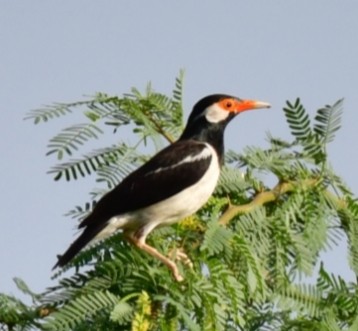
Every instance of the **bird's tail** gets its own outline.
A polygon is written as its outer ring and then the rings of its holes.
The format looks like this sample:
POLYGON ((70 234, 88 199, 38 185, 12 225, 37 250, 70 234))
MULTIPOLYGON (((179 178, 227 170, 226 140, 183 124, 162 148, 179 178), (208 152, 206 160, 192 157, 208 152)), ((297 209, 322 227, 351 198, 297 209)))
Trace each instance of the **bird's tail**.
POLYGON ((100 229, 97 227, 87 227, 83 232, 70 246, 63 255, 58 255, 58 260, 56 264, 54 266, 52 270, 58 267, 63 267, 73 259, 90 241, 95 238, 95 236, 102 230, 102 226, 100 229))

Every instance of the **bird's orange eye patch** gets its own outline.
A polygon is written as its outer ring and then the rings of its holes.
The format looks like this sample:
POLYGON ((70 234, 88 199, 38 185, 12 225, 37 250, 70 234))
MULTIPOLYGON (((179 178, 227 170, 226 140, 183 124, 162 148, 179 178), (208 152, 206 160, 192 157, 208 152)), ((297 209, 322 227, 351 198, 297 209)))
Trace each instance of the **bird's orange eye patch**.
POLYGON ((218 102, 218 103, 221 108, 228 111, 234 111, 235 109, 235 104, 238 102, 234 99, 224 99, 218 102))

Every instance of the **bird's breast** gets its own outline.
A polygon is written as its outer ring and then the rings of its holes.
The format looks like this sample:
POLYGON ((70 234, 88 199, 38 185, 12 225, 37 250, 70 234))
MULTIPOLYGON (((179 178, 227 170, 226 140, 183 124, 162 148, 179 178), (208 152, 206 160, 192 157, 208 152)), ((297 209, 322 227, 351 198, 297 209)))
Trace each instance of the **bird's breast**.
POLYGON ((195 183, 171 197, 166 199, 151 206, 144 208, 141 213, 142 219, 151 220, 157 222, 161 225, 169 224, 173 223, 194 213, 204 205, 210 197, 214 191, 220 174, 220 167, 217 153, 211 145, 206 144, 211 156, 211 162, 209 167, 200 179, 195 183))

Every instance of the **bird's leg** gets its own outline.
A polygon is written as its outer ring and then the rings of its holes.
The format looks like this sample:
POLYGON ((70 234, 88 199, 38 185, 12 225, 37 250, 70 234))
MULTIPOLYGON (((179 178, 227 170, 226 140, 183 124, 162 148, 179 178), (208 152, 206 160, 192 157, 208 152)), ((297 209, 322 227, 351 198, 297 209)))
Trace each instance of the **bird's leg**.
POLYGON ((145 243, 145 237, 141 237, 137 238, 134 234, 127 234, 126 237, 138 248, 143 250, 154 257, 158 259, 163 263, 171 270, 176 281, 180 282, 184 280, 183 276, 180 273, 176 264, 171 260, 159 252, 153 247, 145 243))

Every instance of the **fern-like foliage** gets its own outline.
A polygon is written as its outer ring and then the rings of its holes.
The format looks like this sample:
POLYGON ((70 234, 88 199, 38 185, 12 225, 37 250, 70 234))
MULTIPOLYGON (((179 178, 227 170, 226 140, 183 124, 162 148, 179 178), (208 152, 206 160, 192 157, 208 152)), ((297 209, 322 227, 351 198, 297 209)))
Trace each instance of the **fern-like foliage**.
POLYGON ((76 179, 80 176, 84 177, 90 175, 98 170, 101 166, 115 163, 118 159, 120 154, 126 149, 126 144, 121 146, 114 146, 97 150, 89 154, 84 156, 83 158, 74 160, 54 166, 48 173, 54 175, 54 180, 60 180, 63 175, 66 179, 68 181, 72 179, 76 179))
POLYGON ((111 307, 110 312, 119 300, 119 298, 113 294, 107 291, 102 292, 98 291, 94 293, 81 296, 72 300, 60 310, 54 312, 49 320, 44 326, 44 330, 54 330, 58 331, 63 330, 70 330, 79 324, 84 322, 91 323, 91 319, 105 310, 111 307))
POLYGON ((138 154, 135 149, 130 147, 125 144, 120 145, 115 145, 111 147, 99 149, 82 157, 81 159, 73 159, 68 162, 59 164, 53 167, 48 173, 54 175, 54 180, 60 180, 63 176, 68 181, 73 180, 90 175, 98 171, 106 172, 103 168, 113 166, 118 169, 118 164, 122 169, 122 177, 128 174, 128 172, 143 161, 143 156, 138 154))
POLYGON ((33 120, 35 125, 41 122, 46 122, 50 120, 51 119, 60 117, 72 112, 71 107, 73 105, 71 105, 56 103, 57 104, 49 105, 42 109, 37 109, 30 112, 25 118, 27 120, 33 120))
POLYGON ((314 127, 314 132, 320 137, 320 141, 325 145, 333 141, 335 134, 341 126, 341 121, 343 102, 342 98, 335 103, 331 106, 327 105, 323 108, 319 109, 315 118, 316 122, 317 122, 314 127))
POLYGON ((78 150, 79 147, 89 140, 94 138, 97 139, 99 134, 104 133, 99 128, 91 123, 81 124, 69 127, 65 129, 59 134, 50 140, 48 146, 49 150, 46 155, 56 154, 59 161, 64 157, 64 154, 71 156, 74 150, 78 150))
POLYGON ((301 144, 306 155, 313 158, 316 164, 324 163, 326 159, 326 145, 333 141, 336 131, 341 127, 341 122, 343 99, 338 100, 333 106, 328 105, 318 110, 314 119, 315 121, 313 127, 311 125, 311 121, 308 114, 298 98, 294 103, 287 102, 287 105, 284 109, 285 116, 293 136, 296 137, 298 143, 301 144))
POLYGON ((287 101, 287 107, 284 108, 285 115, 293 136, 302 141, 309 140, 312 135, 312 131, 310 123, 310 119, 305 109, 301 103, 298 97, 294 103, 287 101))
MULTIPOLYGON (((327 147, 341 126, 342 100, 318 110, 312 118, 299 99, 287 103, 283 110, 293 139, 287 141, 269 134, 266 147, 247 146, 241 153, 229 150, 216 193, 199 212, 176 225, 159 229, 149 236, 148 241, 160 251, 175 255, 178 250, 185 252, 191 260, 192 268, 182 260, 177 262, 186 280, 181 283, 174 282, 168 269, 159 262, 128 244, 120 233, 100 242, 94 243, 80 254, 65 268, 53 276, 59 283, 40 294, 33 294, 22 280, 16 280, 18 287, 34 301, 29 307, 11 296, 0 294, 0 330, 25 330, 31 328, 46 330, 196 330, 289 331, 316 330, 356 330, 358 326, 357 284, 348 282, 339 276, 327 273, 320 257, 323 250, 335 249, 337 244, 348 237, 349 263, 354 273, 358 276, 358 202, 340 177, 330 168, 327 147), (305 277, 312 275, 320 265, 317 281, 305 282, 305 277), (63 272, 74 267, 74 275, 64 276, 63 272)), ((75 206, 67 215, 75 219, 80 219, 90 212, 97 199, 145 161, 154 150, 176 139, 182 130, 182 104, 183 72, 176 79, 172 97, 153 91, 149 84, 144 94, 135 89, 122 96, 110 96, 100 92, 90 100, 67 104, 56 104, 30 113, 27 117, 37 123, 78 112, 83 112, 85 121, 62 131, 50 141, 48 154, 57 156, 62 161, 49 170, 56 180, 75 180, 92 175, 103 188, 93 190, 91 200, 75 206), (114 134, 115 144, 92 151, 83 151, 98 135, 114 134), (132 134, 121 141, 123 129, 132 134)))
MULTIPOLYGON (((32 111, 25 119, 34 120, 35 123, 46 122, 54 118, 71 114, 81 110, 87 122, 76 124, 64 129, 49 141, 47 155, 56 155, 58 161, 71 157, 80 151, 87 143, 103 134, 106 127, 116 132, 124 126, 130 125, 137 140, 130 145, 124 142, 120 142, 116 145, 96 150, 78 158, 73 158, 55 166, 48 172, 54 175, 55 180, 65 179, 69 181, 90 175, 106 166, 125 162, 123 158, 119 160, 121 154, 125 153, 128 149, 135 150, 146 142, 149 137, 157 150, 161 145, 162 138, 170 142, 174 141, 182 131, 182 89, 183 73, 182 70, 176 80, 172 98, 160 93, 154 92, 149 84, 144 95, 134 88, 131 92, 121 97, 98 93, 90 100, 71 103, 56 103, 41 109, 32 111)), ((134 156, 126 161, 134 166, 138 164, 134 156)))

